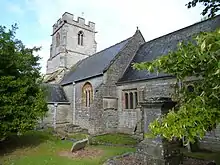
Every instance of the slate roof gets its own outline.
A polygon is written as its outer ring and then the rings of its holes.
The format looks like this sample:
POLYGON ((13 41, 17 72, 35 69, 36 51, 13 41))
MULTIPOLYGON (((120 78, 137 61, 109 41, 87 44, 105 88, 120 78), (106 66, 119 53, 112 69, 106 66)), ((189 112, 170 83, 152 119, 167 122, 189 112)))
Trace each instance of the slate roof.
POLYGON ((154 73, 150 73, 147 71, 139 71, 132 68, 132 63, 137 63, 147 61, 151 61, 159 57, 159 56, 166 55, 169 51, 173 51, 177 48, 177 44, 181 41, 187 41, 191 39, 193 35, 197 34, 202 31, 212 31, 220 27, 220 15, 212 19, 200 22, 184 28, 168 34, 152 40, 145 43, 140 47, 133 59, 130 65, 127 69, 122 77, 118 82, 120 85, 120 83, 124 83, 142 80, 165 77, 171 76, 163 73, 158 74, 154 73))
POLYGON ((55 80, 58 75, 62 73, 61 72, 65 71, 64 70, 63 68, 61 69, 59 69, 54 72, 50 74, 46 74, 43 81, 45 83, 55 80))
POLYGON ((63 86, 61 86, 57 84, 43 84, 44 87, 46 87, 47 95, 47 102, 54 102, 65 103, 69 103, 69 102, 62 87, 63 86))
POLYGON ((124 40, 119 43, 118 43, 95 54, 84 59, 74 66, 74 68, 66 75, 64 77, 60 84, 63 85, 82 80, 96 76, 103 74, 103 72, 107 69, 111 62, 115 57, 124 47, 128 42, 131 39, 129 38, 125 40, 124 40))

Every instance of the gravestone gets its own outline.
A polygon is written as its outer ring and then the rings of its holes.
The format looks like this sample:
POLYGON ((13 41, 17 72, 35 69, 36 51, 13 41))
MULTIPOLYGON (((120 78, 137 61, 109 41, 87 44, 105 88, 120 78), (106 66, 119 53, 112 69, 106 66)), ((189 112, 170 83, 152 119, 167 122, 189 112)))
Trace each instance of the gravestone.
POLYGON ((71 152, 74 152, 79 150, 84 149, 88 142, 88 139, 85 139, 78 141, 74 143, 71 149, 71 152))
MULTIPOLYGON (((146 138, 138 145, 137 152, 137 158, 143 161, 145 164, 150 165, 179 165, 181 162, 181 156, 178 144, 176 141, 170 142, 166 141, 164 138, 157 136, 159 137, 153 138, 146 138)), ((150 98, 152 99, 144 100, 140 102, 142 109, 143 119, 143 129, 144 133, 149 133, 149 129, 148 127, 151 122, 161 115, 162 115, 168 112, 168 110, 172 108, 172 107, 176 104, 170 100, 172 99, 166 98, 150 98)))

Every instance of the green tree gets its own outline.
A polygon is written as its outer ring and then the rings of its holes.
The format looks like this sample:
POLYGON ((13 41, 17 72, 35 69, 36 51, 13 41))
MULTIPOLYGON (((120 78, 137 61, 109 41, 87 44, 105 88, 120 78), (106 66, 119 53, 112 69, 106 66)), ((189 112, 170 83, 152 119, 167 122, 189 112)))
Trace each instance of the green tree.
POLYGON ((205 7, 204 8, 201 14, 204 16, 207 15, 209 18, 215 16, 216 14, 220 9, 220 1, 218 0, 192 0, 185 5, 189 8, 195 7, 195 6, 200 3, 201 4, 205 7))
POLYGON ((22 42, 15 37, 17 28, 15 24, 11 29, 7 30, 6 27, 0 26, 0 139, 6 136, 11 133, 22 133, 34 127, 39 119, 44 116, 47 109, 47 105, 45 101, 45 94, 44 90, 41 86, 40 75, 39 56, 35 56, 32 54, 40 49, 35 47, 30 49, 25 47, 22 42))
POLYGON ((184 137, 187 139, 187 142, 193 142, 198 137, 202 138, 206 132, 214 128, 220 121, 220 29, 213 32, 202 32, 190 42, 180 43, 177 50, 169 53, 169 54, 160 57, 151 62, 145 62, 134 64, 134 69, 147 70, 151 72, 164 72, 175 76, 177 80, 177 84, 184 84, 188 78, 195 78, 197 81, 193 81, 194 91, 188 91, 184 85, 180 86, 177 86, 177 91, 175 97, 178 103, 176 107, 171 110, 168 114, 152 122, 149 127, 153 135, 160 135, 170 140, 174 138, 178 138, 180 139, 184 137))

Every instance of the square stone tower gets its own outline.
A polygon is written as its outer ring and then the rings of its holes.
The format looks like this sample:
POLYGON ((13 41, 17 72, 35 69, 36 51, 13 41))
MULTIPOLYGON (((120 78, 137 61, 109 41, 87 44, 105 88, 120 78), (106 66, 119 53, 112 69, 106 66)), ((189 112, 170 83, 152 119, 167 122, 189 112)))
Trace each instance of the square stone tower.
POLYGON ((80 17, 79 17, 75 21, 73 14, 66 12, 62 15, 62 16, 53 26, 52 39, 52 43, 50 49, 50 57, 47 62, 46 75, 51 75, 56 72, 66 71, 68 70, 79 61, 95 53, 96 51, 97 44, 95 40, 95 33, 96 35, 95 27, 95 23, 89 21, 88 24, 85 24, 85 19, 80 17))

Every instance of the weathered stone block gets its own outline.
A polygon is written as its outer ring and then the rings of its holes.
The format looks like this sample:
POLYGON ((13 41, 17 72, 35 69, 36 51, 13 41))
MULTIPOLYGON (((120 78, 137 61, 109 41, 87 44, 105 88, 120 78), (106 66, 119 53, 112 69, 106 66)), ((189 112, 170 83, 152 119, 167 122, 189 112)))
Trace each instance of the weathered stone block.
MULTIPOLYGON (((157 137, 153 139, 147 138, 142 141, 138 147, 137 152, 138 155, 139 153, 139 158, 143 160, 147 165, 179 165, 181 161, 181 156, 178 144, 175 141, 169 142, 164 139, 163 138, 158 136, 159 137, 157 137)), ((172 102, 170 98, 159 98, 155 97, 157 98, 153 98, 146 100, 144 100, 141 104, 143 112, 143 116, 144 130, 145 133, 149 133, 149 131, 148 127, 150 123, 151 122, 161 115, 167 112, 169 110, 168 109, 172 108, 175 104, 176 103, 172 102)))
POLYGON ((169 163, 171 165, 178 165, 181 159, 181 156, 179 148, 177 143, 174 142, 172 143, 166 141, 159 138, 157 139, 144 139, 138 146, 137 153, 140 154, 139 157, 141 159, 145 162, 150 165, 166 165, 166 163, 169 163))
POLYGON ((81 149, 84 149, 86 146, 88 142, 88 139, 85 139, 78 141, 74 143, 71 149, 71 152, 73 152, 77 151, 81 149))
POLYGON ((105 110, 110 109, 117 110, 118 108, 118 104, 117 106, 118 101, 117 98, 113 97, 104 97, 103 100, 103 109, 105 110))

